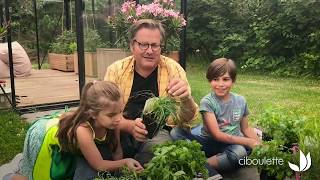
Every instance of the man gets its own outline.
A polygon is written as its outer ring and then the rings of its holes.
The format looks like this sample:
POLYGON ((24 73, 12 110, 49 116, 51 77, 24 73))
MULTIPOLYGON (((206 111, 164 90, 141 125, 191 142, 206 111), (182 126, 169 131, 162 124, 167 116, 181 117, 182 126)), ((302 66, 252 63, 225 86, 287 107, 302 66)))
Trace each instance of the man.
POLYGON ((153 139, 146 139, 147 131, 140 117, 146 100, 152 96, 171 96, 177 98, 180 102, 181 109, 179 112, 178 117, 185 122, 186 126, 193 120, 197 110, 197 106, 191 95, 191 90, 188 83, 185 72, 181 66, 175 61, 161 55, 161 46, 165 37, 164 29, 160 23, 150 19, 143 19, 138 21, 131 27, 129 32, 130 48, 132 55, 116 62, 109 66, 105 76, 105 80, 115 82, 119 87, 123 94, 125 103, 124 118, 120 125, 121 131, 128 133, 121 136, 121 141, 124 151, 124 156, 134 156, 142 164, 148 162, 153 157, 151 150, 152 145, 171 140, 169 131, 171 127, 167 126, 157 134, 153 139))

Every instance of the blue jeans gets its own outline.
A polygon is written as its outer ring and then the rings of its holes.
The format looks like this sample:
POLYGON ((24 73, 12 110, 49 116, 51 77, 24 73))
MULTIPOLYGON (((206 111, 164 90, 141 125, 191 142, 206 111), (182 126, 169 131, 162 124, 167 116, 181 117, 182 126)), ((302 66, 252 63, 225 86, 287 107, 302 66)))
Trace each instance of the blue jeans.
POLYGON ((189 131, 185 129, 179 128, 174 128, 171 132, 170 134, 173 140, 180 140, 184 139, 192 141, 192 140, 196 140, 198 142, 202 145, 202 149, 205 153, 207 158, 216 155, 217 157, 220 171, 221 170, 230 170, 235 169, 239 167, 239 160, 247 156, 251 153, 251 149, 247 147, 241 145, 233 144, 228 144, 221 142, 217 141, 211 137, 205 136, 202 135, 201 130, 203 126, 204 125, 200 125, 193 128, 189 131))

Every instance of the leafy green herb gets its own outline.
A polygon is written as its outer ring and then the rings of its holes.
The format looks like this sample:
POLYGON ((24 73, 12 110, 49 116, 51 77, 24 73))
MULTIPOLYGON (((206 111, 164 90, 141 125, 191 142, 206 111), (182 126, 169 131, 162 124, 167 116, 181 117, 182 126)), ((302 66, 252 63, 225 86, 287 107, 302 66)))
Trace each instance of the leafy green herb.
POLYGON ((154 151, 155 157, 147 164, 147 168, 143 171, 142 176, 149 180, 158 179, 166 179, 170 180, 172 179, 181 180, 188 180, 194 178, 198 173, 202 173, 205 179, 208 177, 208 172, 205 168, 206 158, 204 152, 201 151, 201 145, 194 141, 190 142, 181 140, 174 142, 167 142, 163 144, 154 146, 154 151))
POLYGON ((261 115, 256 121, 257 125, 263 129, 264 134, 266 134, 270 137, 269 141, 263 142, 263 145, 255 148, 249 158, 259 159, 261 160, 265 158, 274 158, 283 159, 283 165, 269 164, 258 165, 259 171, 263 170, 267 171, 268 175, 276 176, 277 179, 283 179, 286 177, 290 177, 293 173, 287 165, 289 161, 292 162, 297 162, 298 156, 292 153, 290 148, 295 144, 300 143, 300 134, 304 128, 303 127, 305 123, 305 119, 295 114, 280 107, 267 107, 261 115))
POLYGON ((142 117, 146 126, 147 126, 148 131, 151 131, 148 133, 153 133, 149 136, 151 137, 155 134, 157 130, 161 129, 166 124, 166 120, 167 120, 169 116, 174 122, 178 119, 177 117, 178 105, 176 101, 172 98, 168 97, 152 97, 147 100, 144 107, 142 114, 143 114, 142 117), (150 127, 148 130, 148 126, 153 126, 153 128, 150 127))

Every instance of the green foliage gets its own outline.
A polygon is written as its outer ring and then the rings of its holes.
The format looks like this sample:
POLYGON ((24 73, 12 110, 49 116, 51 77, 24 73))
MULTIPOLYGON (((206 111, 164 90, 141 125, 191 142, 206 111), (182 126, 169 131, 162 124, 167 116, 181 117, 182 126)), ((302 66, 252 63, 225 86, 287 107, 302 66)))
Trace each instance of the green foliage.
POLYGON ((237 63, 241 65, 244 70, 252 70, 266 72, 272 72, 273 74, 291 76, 320 76, 318 69, 320 68, 319 52, 320 44, 319 28, 320 28, 320 10, 320 3, 313 0, 290 0, 286 1, 280 0, 266 1, 246 0, 242 1, 238 0, 192 0, 188 2, 188 21, 189 22, 187 40, 193 43, 187 43, 188 52, 193 53, 198 49, 204 55, 211 59, 224 56, 230 58, 235 59, 237 63), (202 13, 198 13, 201 8, 202 13))
POLYGON ((320 146, 319 140, 320 138, 320 125, 318 117, 315 117, 308 119, 308 121, 304 127, 303 131, 300 134, 300 138, 299 147, 305 154, 309 152, 310 152, 312 160, 312 164, 310 169, 307 171, 302 173, 302 178, 303 180, 316 179, 320 179, 320 174, 318 173, 320 170, 320 150, 319 152, 320 146))
POLYGON ((8 25, 6 24, 4 24, 0 26, 0 38, 4 37, 6 35, 7 31, 7 29, 8 25))
POLYGON ((144 107, 143 112, 144 115, 150 115, 156 120, 159 127, 162 128, 165 124, 168 117, 170 116, 175 123, 177 119, 176 115, 177 116, 178 105, 177 103, 173 98, 167 97, 152 97, 147 100, 144 107))
POLYGON ((256 121, 257 126, 262 128, 262 132, 271 138, 271 140, 263 142, 263 145, 255 148, 251 156, 256 159, 271 158, 277 157, 283 159, 284 165, 279 165, 275 164, 269 165, 266 164, 257 166, 259 170, 263 169, 267 171, 269 175, 273 175, 277 177, 277 179, 283 179, 286 177, 290 177, 293 173, 287 166, 288 162, 296 162, 297 156, 293 155, 290 149, 293 145, 300 143, 300 136, 301 132, 305 129, 304 124, 305 126, 306 121, 305 119, 292 112, 286 110, 280 107, 267 107, 263 113, 259 117, 256 121))
POLYGON ((154 153, 155 155, 152 159, 147 165, 147 168, 142 172, 142 176, 149 180, 157 179, 178 180, 187 180, 192 179, 196 175, 201 172, 205 180, 208 176, 207 168, 205 169, 206 158, 204 152, 201 151, 201 145, 194 141, 190 142, 180 140, 182 141, 171 142, 167 142, 161 145, 156 145, 154 148, 154 153))
POLYGON ((71 54, 75 52, 77 48, 76 39, 75 33, 71 31, 64 31, 60 36, 55 39, 55 43, 54 41, 51 45, 51 52, 61 54, 71 54))
POLYGON ((2 164, 6 163, 10 160, 18 153, 22 152, 24 139, 27 131, 28 125, 16 112, 0 110, 0 122, 1 126, 0 131, 0 147, 1 151, 0 156, 0 164, 2 164))
POLYGON ((153 150, 155 155, 149 163, 147 163, 146 167, 142 172, 138 174, 129 170, 125 168, 121 170, 120 177, 116 177, 112 176, 108 173, 104 173, 99 175, 100 177, 96 180, 137 180, 141 179, 152 180, 156 179, 173 180, 188 180, 194 178, 198 173, 202 174, 205 180, 208 176, 208 172, 205 167, 206 159, 204 152, 201 151, 201 145, 195 141, 190 142, 179 140, 181 141, 170 142, 162 143, 164 144, 154 146, 153 150))
POLYGON ((259 172, 261 172, 261 170, 265 170, 269 176, 277 176, 275 177, 279 180, 283 180, 285 177, 289 177, 294 174, 293 173, 291 169, 288 166, 288 162, 295 162, 294 157, 282 144, 283 143, 278 140, 270 140, 272 141, 263 142, 263 146, 260 146, 255 149, 249 157, 252 158, 261 160, 264 158, 273 158, 275 157, 284 161, 283 165, 276 164, 276 163, 268 165, 259 165, 258 168, 259 172))
POLYGON ((87 52, 95 52, 97 48, 105 47, 106 46, 102 41, 97 31, 98 30, 88 29, 87 30, 84 35, 84 50, 87 52))
POLYGON ((113 176, 111 173, 107 172, 99 172, 98 174, 98 178, 93 179, 96 180, 139 180, 140 178, 139 174, 130 170, 126 167, 122 167, 124 168, 121 168, 120 172, 117 176, 113 176))
POLYGON ((274 140, 278 140, 282 142, 284 146, 288 146, 289 149, 292 144, 300 142, 299 141, 299 135, 302 130, 306 121, 305 118, 301 117, 294 113, 286 110, 282 107, 267 107, 264 111, 256 121, 257 126, 262 128, 263 132, 271 136, 274 140))

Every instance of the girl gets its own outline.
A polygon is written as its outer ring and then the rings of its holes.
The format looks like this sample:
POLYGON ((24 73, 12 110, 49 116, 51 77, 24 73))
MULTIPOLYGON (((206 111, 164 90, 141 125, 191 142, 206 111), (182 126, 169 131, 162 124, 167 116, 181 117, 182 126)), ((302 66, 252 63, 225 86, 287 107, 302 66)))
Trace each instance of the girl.
MULTIPOLYGON (((134 171, 140 171, 144 168, 135 160, 130 158, 122 159, 122 151, 120 141, 120 132, 117 126, 122 119, 122 113, 124 106, 123 101, 118 88, 114 83, 103 81, 98 82, 90 82, 84 88, 80 103, 80 107, 74 112, 70 112, 63 115, 61 119, 57 117, 53 118, 46 117, 39 120, 29 129, 26 137, 22 162, 19 174, 26 176, 29 180, 36 179, 72 179, 93 179, 98 176, 98 172, 103 171, 114 172, 125 166, 134 171)), ((14 175, 12 179, 23 178, 22 176, 14 175)))

